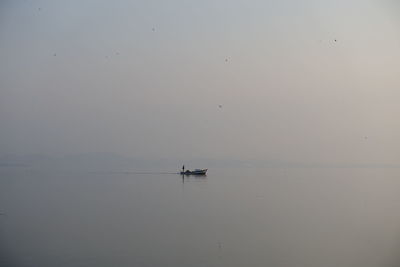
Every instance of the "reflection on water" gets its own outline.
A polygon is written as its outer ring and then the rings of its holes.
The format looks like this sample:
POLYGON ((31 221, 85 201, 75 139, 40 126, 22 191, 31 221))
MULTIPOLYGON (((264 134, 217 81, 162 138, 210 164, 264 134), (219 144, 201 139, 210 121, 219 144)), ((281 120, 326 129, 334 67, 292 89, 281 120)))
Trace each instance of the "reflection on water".
POLYGON ((399 266, 400 234, 400 169, 262 169, 211 170, 207 176, 183 176, 176 174, 146 173, 72 173, 13 171, 0 171, 0 266, 200 266, 345 266, 354 267, 399 266))
POLYGON ((207 175, 185 175, 181 174, 182 179, 182 183, 188 182, 205 181, 207 179, 207 175))

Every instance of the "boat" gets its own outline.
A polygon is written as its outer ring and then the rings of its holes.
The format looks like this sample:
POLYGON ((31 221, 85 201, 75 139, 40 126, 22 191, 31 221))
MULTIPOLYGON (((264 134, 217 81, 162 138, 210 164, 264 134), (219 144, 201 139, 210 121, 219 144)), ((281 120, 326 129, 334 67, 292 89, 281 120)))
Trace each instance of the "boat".
POLYGON ((208 169, 196 169, 193 171, 188 170, 184 171, 181 171, 180 174, 183 175, 206 175, 206 173, 208 169))

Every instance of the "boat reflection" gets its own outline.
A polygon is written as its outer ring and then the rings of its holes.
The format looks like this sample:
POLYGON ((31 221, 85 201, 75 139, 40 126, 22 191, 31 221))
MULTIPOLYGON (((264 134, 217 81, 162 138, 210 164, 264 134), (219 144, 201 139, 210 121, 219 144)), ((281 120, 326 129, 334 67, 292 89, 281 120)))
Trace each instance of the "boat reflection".
POLYGON ((188 182, 201 181, 205 181, 207 179, 207 175, 205 174, 181 174, 182 178, 182 183, 188 182))

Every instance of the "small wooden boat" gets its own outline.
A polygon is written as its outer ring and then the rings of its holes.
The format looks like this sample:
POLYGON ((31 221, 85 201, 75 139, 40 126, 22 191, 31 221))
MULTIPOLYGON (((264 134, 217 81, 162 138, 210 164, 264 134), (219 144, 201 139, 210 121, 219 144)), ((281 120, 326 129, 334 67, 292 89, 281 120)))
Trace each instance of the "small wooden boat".
POLYGON ((206 175, 206 173, 208 169, 196 169, 193 171, 187 170, 183 172, 182 170, 180 173, 182 175, 206 175))

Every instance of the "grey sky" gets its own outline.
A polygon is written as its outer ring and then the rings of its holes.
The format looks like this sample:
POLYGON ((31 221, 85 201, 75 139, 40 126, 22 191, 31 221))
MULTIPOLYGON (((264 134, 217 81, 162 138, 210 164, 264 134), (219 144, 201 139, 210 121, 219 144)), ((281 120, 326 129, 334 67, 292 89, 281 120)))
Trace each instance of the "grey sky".
POLYGON ((59 154, 107 151, 130 156, 163 157, 195 157, 255 159, 278 159, 290 161, 398 164, 400 159, 400 28, 399 5, 392 1, 284 1, 3 1, 0 5, 0 153, 28 154, 33 153, 59 154))

